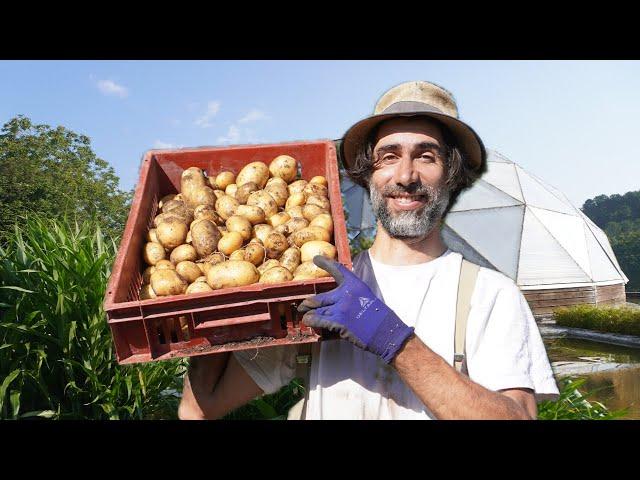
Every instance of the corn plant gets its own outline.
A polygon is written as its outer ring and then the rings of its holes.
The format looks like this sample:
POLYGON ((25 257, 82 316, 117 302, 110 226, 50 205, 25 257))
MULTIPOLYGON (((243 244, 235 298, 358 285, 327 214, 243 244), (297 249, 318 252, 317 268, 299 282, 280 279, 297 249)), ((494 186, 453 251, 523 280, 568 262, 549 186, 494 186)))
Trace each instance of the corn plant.
POLYGON ((147 418, 176 418, 177 398, 165 394, 168 389, 179 389, 184 368, 182 361, 176 361, 130 366, 119 366, 115 359, 111 335, 102 305, 106 287, 116 250, 115 241, 105 237, 95 222, 76 223, 32 217, 23 220, 0 250, 0 418, 116 419, 147 418))

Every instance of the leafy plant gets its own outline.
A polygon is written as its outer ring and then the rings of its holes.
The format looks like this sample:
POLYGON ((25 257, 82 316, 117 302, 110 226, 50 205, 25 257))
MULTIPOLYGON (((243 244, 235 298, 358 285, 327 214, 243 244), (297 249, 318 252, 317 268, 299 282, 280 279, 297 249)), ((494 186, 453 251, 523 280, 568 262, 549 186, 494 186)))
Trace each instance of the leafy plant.
POLYGON ((557 324, 561 326, 590 329, 604 332, 634 335, 640 335, 640 309, 627 307, 616 307, 598 306, 585 304, 559 308, 554 311, 554 318, 557 324))
POLYGON ((120 367, 115 360, 112 338, 102 305, 106 287, 116 250, 115 242, 104 235, 96 222, 86 222, 80 225, 58 220, 38 218, 34 216, 17 226, 6 247, 0 247, 0 418, 27 418, 31 417, 89 419, 176 418, 178 398, 165 392, 170 389, 179 390, 184 367, 181 360, 120 367))

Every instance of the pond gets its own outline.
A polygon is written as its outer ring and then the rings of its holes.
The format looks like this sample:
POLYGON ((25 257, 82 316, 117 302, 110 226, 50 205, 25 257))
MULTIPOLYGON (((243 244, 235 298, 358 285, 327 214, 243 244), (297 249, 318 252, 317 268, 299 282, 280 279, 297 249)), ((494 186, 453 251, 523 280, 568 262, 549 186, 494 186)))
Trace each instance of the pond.
POLYGON ((543 338, 550 361, 556 366, 563 362, 610 363, 637 364, 637 366, 629 368, 611 370, 575 376, 587 379, 582 388, 584 392, 597 391, 589 398, 602 403, 611 410, 628 409, 625 419, 640 419, 640 349, 620 346, 586 340, 563 337, 561 338, 543 338))

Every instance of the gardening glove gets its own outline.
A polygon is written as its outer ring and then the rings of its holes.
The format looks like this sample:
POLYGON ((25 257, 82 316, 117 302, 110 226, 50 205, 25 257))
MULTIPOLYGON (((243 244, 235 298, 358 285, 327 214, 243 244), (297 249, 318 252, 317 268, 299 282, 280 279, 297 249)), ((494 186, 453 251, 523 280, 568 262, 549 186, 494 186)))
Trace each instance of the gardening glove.
POLYGON ((371 289, 353 273, 336 261, 317 255, 312 259, 315 264, 332 275, 338 284, 336 289, 305 299, 298 307, 298 311, 304 314, 302 321, 306 325, 316 328, 323 328, 339 332, 341 338, 348 340, 357 346, 381 357, 386 363, 390 363, 408 338, 413 334, 414 328, 406 326, 394 312, 372 293, 371 289))

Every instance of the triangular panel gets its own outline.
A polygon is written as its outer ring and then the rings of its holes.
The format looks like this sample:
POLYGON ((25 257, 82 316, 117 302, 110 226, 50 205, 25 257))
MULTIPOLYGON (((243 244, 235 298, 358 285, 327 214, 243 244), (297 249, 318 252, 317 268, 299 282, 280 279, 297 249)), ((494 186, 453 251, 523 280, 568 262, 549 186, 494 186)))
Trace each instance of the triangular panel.
POLYGON ((490 208, 504 207, 521 205, 522 203, 481 179, 475 182, 471 188, 462 192, 458 198, 455 204, 451 209, 450 212, 490 208))
POLYGON ((620 274, 616 269, 586 223, 584 223, 583 226, 587 243, 590 260, 592 266, 593 278, 595 282, 599 282, 613 280, 621 280, 620 274))
POLYGON ((525 212, 517 284, 521 286, 586 282, 591 282, 590 278, 579 266, 567 251, 553 237, 531 211, 528 207, 525 212))
POLYGON ((572 257, 585 272, 590 276, 592 275, 584 230, 584 222, 580 217, 567 215, 533 207, 529 207, 531 210, 553 236, 572 257))
POLYGON ((481 255, 463 239, 449 227, 445 223, 441 230, 441 236, 444 242, 452 251, 460 253, 464 258, 471 262, 493 270, 498 270, 488 260, 481 255))
POLYGON ((526 172, 516 165, 516 169, 520 182, 524 199, 527 205, 551 210, 571 215, 575 215, 575 209, 571 206, 560 200, 526 172))
POLYGON ((521 234, 524 206, 514 206, 501 208, 456 212, 450 212, 446 219, 446 224, 459 236, 500 271, 511 278, 515 278, 518 266, 518 253, 521 234))
POLYGON ((513 162, 503 155, 498 152, 494 150, 487 150, 487 161, 490 162, 509 163, 513 163, 513 162))
POLYGON ((589 229, 593 234, 610 259, 618 270, 619 274, 625 278, 624 274, 611 247, 609 240, 604 231, 601 229, 584 214, 585 213, 580 212, 581 216, 585 219, 585 222, 589 229))
POLYGON ((486 182, 505 192, 512 197, 522 202, 524 202, 518 178, 515 169, 515 165, 512 163, 508 163, 488 162, 488 168, 481 178, 486 182))

